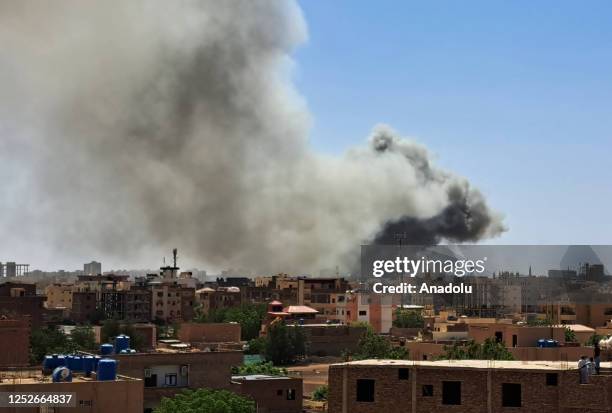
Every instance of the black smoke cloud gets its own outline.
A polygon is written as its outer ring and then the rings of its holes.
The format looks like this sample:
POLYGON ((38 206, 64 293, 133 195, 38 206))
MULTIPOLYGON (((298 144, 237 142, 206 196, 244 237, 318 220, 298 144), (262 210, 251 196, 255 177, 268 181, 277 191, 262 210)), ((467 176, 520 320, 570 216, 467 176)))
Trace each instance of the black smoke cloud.
POLYGON ((355 147, 339 158, 315 153, 308 145, 310 119, 306 106, 291 83, 292 51, 306 40, 306 27, 297 3, 285 1, 98 1, 62 0, 46 2, 24 0, 0 3, 0 135, 0 171, 6 184, 0 229, 13 235, 5 254, 21 250, 37 256, 58 256, 80 260, 96 256, 130 265, 155 265, 165 250, 178 246, 183 257, 218 268, 231 266, 266 271, 314 271, 347 263, 363 241, 372 240, 389 221, 403 223, 422 239, 477 240, 503 231, 500 217, 489 209, 480 195, 461 177, 435 167, 426 147, 401 137, 387 126, 376 126, 367 145, 355 147))
POLYGON ((448 205, 440 212, 432 217, 421 219, 409 216, 405 216, 399 219, 388 222, 375 238, 374 243, 381 245, 389 245, 401 243, 405 245, 435 245, 444 240, 456 243, 475 242, 485 237, 494 223, 486 204, 480 193, 469 188, 468 183, 452 185, 448 190, 448 205))

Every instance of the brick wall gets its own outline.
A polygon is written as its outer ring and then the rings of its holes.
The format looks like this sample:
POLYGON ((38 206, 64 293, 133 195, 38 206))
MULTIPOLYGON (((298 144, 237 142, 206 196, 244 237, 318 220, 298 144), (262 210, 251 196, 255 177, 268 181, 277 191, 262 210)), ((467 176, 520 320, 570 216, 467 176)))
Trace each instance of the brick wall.
POLYGON ((400 380, 398 369, 402 366, 361 366, 331 365, 329 372, 329 413, 420 412, 426 413, 437 412, 465 412, 469 413, 526 412, 548 413, 595 412, 612 411, 610 405, 612 385, 612 376, 592 376, 589 385, 579 385, 577 371, 526 369, 442 367, 420 366, 409 366, 409 380, 400 380), (442 403, 442 395, 443 381, 459 381, 461 385, 461 405, 446 405, 442 403), (503 407, 502 402, 502 387, 503 383, 512 384, 520 384, 521 398, 521 407, 503 407), (357 402, 357 379, 375 379, 374 402, 357 402), (547 385, 547 373, 557 375, 557 385, 547 385), (433 386, 433 395, 427 396, 423 394, 423 385, 433 386), (348 402, 343 407, 343 398, 348 402))
POLYGON ((234 323, 182 323, 179 328, 178 337, 181 341, 192 343, 196 343, 200 342, 205 343, 213 343, 236 342, 241 341, 241 328, 240 324, 234 323))
POLYGON ((246 396, 256 401, 258 413, 300 413, 302 410, 302 379, 294 378, 282 378, 284 379, 254 380, 240 380, 232 384, 231 390, 235 392, 246 396), (294 400, 288 400, 287 393, 288 390, 294 390, 294 400))
POLYGON ((30 325, 29 316, 22 319, 8 319, 0 320, 0 367, 18 367, 27 366, 29 362, 30 336, 30 325))

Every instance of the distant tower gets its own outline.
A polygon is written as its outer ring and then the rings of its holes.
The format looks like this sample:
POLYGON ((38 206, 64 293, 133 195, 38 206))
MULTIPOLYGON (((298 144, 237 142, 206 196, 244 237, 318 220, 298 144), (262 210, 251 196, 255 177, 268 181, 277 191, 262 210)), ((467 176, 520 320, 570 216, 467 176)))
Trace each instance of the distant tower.
POLYGON ((529 275, 531 278, 532 274, 532 268, 530 264, 529 269, 529 275))

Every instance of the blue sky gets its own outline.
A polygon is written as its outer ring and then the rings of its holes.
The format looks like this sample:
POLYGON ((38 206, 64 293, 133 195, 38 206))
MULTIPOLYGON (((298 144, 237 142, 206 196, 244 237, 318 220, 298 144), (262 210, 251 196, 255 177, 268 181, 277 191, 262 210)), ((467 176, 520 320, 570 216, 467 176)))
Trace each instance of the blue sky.
POLYGON ((509 231, 493 242, 515 244, 612 244, 612 226, 609 216, 612 203, 612 165, 609 161, 612 145, 612 3, 592 1, 583 3, 565 1, 511 2, 487 1, 455 2, 451 1, 419 2, 334 0, 336 1, 300 1, 309 29, 309 42, 296 51, 295 82, 313 114, 312 145, 316 150, 336 154, 363 142, 374 124, 383 122, 427 145, 436 156, 438 164, 469 178, 487 197, 491 205, 505 214, 509 231))

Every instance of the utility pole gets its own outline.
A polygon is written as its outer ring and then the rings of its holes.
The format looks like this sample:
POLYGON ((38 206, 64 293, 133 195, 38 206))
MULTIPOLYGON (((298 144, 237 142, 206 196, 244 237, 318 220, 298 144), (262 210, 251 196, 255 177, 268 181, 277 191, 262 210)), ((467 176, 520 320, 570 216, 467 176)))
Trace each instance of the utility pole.
MULTIPOLYGON (((406 231, 401 233, 397 233, 396 232, 395 237, 398 241, 399 252, 399 256, 401 257, 402 251, 402 240, 407 239, 407 235, 406 231)), ((400 296, 401 303, 400 301, 402 311, 404 308, 405 300, 404 295, 405 297, 405 293, 402 293, 400 296)), ((398 275, 399 280, 401 285, 403 286, 404 278, 404 273, 402 270, 398 275)))

